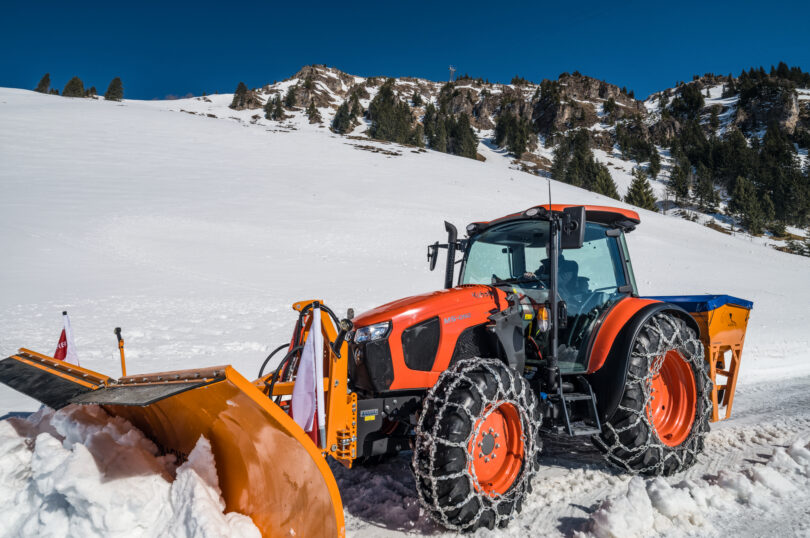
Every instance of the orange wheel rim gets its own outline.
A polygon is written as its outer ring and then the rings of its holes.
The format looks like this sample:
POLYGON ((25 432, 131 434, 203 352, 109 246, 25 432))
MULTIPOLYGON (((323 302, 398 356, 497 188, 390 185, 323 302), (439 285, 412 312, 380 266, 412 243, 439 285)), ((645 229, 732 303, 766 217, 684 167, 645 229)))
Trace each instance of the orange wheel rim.
POLYGON ((473 426, 474 437, 468 442, 468 453, 472 456, 467 468, 475 479, 474 484, 475 490, 486 493, 492 497, 505 494, 518 478, 524 459, 523 429, 517 408, 512 403, 500 402, 486 408, 483 416, 477 420, 473 426))
POLYGON ((659 439, 666 445, 674 447, 680 445, 688 436, 691 431, 695 419, 696 403, 696 388, 694 375, 689 363, 675 350, 669 350, 665 355, 659 372, 651 379, 651 399, 647 408, 647 414, 658 435, 659 439))

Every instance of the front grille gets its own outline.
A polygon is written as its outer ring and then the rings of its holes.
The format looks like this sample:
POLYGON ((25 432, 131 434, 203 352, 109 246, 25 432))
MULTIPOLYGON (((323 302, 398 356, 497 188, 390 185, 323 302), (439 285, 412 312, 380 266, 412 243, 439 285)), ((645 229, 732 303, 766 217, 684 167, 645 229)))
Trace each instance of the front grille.
POLYGON ((438 316, 414 325, 406 329, 402 334, 402 346, 405 364, 412 370, 429 371, 432 369, 438 349, 440 333, 440 324, 438 316))

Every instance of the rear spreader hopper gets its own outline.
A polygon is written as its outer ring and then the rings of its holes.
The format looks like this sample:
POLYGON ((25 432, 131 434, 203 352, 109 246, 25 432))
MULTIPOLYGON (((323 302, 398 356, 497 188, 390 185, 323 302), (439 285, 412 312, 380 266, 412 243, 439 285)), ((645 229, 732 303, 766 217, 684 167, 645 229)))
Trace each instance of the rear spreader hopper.
POLYGON ((0 381, 57 409, 70 404, 95 404, 132 422, 166 451, 184 458, 202 435, 211 442, 227 510, 248 514, 266 536, 343 536, 343 510, 337 486, 324 457, 329 456, 349 467, 411 450, 417 493, 426 511, 444 527, 465 531, 506 525, 520 509, 538 465, 543 435, 588 436, 611 464, 631 473, 669 475, 691 467, 702 450, 710 421, 729 416, 751 302, 727 296, 640 297, 624 236, 640 223, 636 212, 608 207, 544 205, 495 220, 470 224, 463 240, 447 222, 448 242, 428 246, 428 262, 434 269, 440 249, 446 250, 445 289, 395 301, 355 317, 350 312, 341 320, 319 299, 293 304, 298 317, 291 341, 269 355, 255 381, 248 381, 229 366, 111 378, 25 349, 0 362, 0 381), (314 387, 320 405, 309 425, 301 419, 301 403, 300 387, 314 387), (315 362, 314 375, 303 366, 315 362))

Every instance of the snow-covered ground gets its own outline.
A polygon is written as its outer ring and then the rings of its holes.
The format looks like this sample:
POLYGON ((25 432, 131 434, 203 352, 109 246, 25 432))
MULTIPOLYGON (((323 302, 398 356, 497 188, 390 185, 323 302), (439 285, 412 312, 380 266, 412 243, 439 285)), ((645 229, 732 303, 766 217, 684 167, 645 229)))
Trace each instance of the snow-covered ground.
MULTIPOLYGON (((481 146, 490 158, 484 163, 435 152, 341 137, 298 116, 280 123, 250 119, 257 111, 230 112, 224 95, 214 119, 190 107, 200 100, 116 103, 42 95, 22 90, 0 89, 0 249, 6 259, 0 268, 0 355, 7 356, 21 346, 52 353, 61 329, 61 310, 69 310, 83 366, 117 376, 117 350, 112 328, 122 326, 127 345, 128 370, 135 373, 230 363, 251 378, 269 350, 288 339, 294 320, 291 302, 318 297, 340 312, 351 306, 359 312, 398 297, 441 287, 442 275, 427 271, 425 245, 443 237, 444 218, 462 226, 547 202, 546 180, 509 168, 509 159, 481 146)), ((561 440, 548 443, 545 467, 520 518, 504 532, 514 536, 619 531, 619 535, 682 534, 808 534, 807 462, 802 451, 810 441, 807 388, 810 384, 809 259, 785 254, 743 238, 725 235, 684 219, 641 211, 642 226, 627 237, 642 294, 727 293, 754 301, 733 419, 714 428, 705 458, 687 474, 660 481, 631 480, 606 468, 591 447, 561 440), (743 515, 757 524, 744 526, 743 515)), ((141 510, 98 499, 95 490, 83 496, 70 496, 81 483, 59 490, 56 477, 35 462, 71 460, 82 470, 93 454, 91 434, 71 437, 70 417, 41 413, 32 422, 0 421, 0 442, 11 455, 0 461, 4 507, 15 506, 37 520, 22 533, 36 535, 46 523, 39 514, 53 514, 53 525, 73 524, 82 535, 114 533, 114 529, 94 525, 115 510, 141 510)), ((363 536, 411 533, 442 534, 419 509, 405 454, 383 465, 346 471, 333 466, 343 493, 349 534, 363 536)), ((155 470, 142 484, 169 500, 178 486, 165 480, 176 472, 147 448, 143 459, 155 470)), ((554 181, 554 202, 624 205, 613 200, 554 181)), ((118 478, 113 464, 85 477, 123 497, 136 488, 118 478)), ((0 413, 37 410, 37 403, 0 386, 0 413)), ((186 515, 190 526, 166 532, 189 533, 194 524, 214 535, 233 515, 211 522, 186 515)), ((172 513, 195 514, 195 499, 182 497, 172 513)), ((109 443, 136 434, 120 428, 109 443)), ((140 529, 147 536, 166 526, 140 529)), ((105 422, 87 410, 87 420, 105 422)))
POLYGON ((12 418, 0 421, 0 446, 3 456, 0 460, 0 475, 4 483, 0 491, 0 516, 3 536, 122 536, 242 536, 260 538, 260 533, 249 517, 236 513, 222 514, 225 505, 219 489, 215 463, 209 442, 201 437, 185 463, 178 467, 172 455, 159 455, 158 447, 123 419, 111 417, 97 406, 72 406, 58 412, 44 407, 28 419, 12 418))

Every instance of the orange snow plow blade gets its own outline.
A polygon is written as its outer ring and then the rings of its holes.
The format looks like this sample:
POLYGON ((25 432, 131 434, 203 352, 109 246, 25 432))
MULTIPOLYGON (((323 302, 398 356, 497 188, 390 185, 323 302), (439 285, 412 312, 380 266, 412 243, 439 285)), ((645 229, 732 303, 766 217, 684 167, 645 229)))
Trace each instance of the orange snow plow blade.
POLYGON ((250 516, 264 536, 302 536, 345 537, 342 504, 335 479, 320 450, 295 422, 254 385, 229 366, 124 377, 117 380, 22 348, 19 353, 0 361, 0 381, 57 409, 71 403, 100 405, 109 413, 129 420, 168 453, 172 453, 182 459, 190 453, 200 436, 205 436, 211 443, 227 513, 234 511, 250 516))

